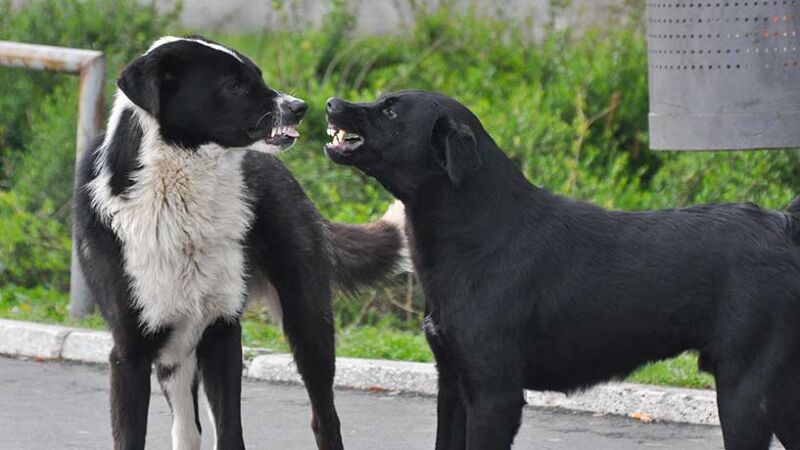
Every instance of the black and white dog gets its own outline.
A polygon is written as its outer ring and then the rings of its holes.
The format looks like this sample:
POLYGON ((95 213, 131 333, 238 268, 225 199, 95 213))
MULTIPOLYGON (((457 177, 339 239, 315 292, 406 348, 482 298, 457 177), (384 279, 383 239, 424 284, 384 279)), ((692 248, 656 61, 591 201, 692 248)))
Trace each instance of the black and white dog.
POLYGON ((326 223, 290 173, 272 154, 288 149, 298 137, 296 129, 308 106, 300 100, 266 87, 259 68, 242 54, 207 39, 164 37, 122 71, 105 138, 80 161, 75 206, 75 232, 81 266, 115 340, 111 356, 111 413, 115 449, 140 449, 144 448, 152 363, 172 411, 173 449, 199 449, 198 386, 202 382, 209 403, 217 449, 244 449, 240 415, 242 356, 239 317, 249 296, 266 295, 280 317, 312 404, 312 426, 319 449, 342 449, 342 444, 332 388, 335 361, 331 292, 333 283, 348 288, 377 279, 397 269, 403 259, 404 240, 397 224, 403 209, 392 209, 381 221, 363 227, 326 223))
POLYGON ((569 392, 629 373, 641 365, 692 349, 699 351, 701 368, 715 375, 723 435, 727 450, 766 450, 774 433, 788 450, 800 450, 800 201, 795 200, 785 212, 765 210, 751 204, 706 205, 674 210, 639 212, 610 211, 554 195, 529 183, 467 108, 445 95, 413 91, 387 95, 373 103, 355 104, 332 98, 326 109, 334 141, 325 150, 335 162, 354 166, 373 176, 405 204, 413 261, 427 299, 426 333, 438 363, 439 380, 437 449, 508 450, 519 427, 524 388, 569 392))

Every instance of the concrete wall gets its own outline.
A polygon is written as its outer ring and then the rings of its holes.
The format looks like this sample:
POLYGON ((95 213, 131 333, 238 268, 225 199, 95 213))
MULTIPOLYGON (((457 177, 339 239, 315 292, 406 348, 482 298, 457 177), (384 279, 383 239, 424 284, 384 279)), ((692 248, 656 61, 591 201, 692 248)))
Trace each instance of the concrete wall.
MULTIPOLYGON (((296 27, 319 26, 332 7, 332 0, 284 0, 282 9, 276 11, 271 0, 184 0, 182 19, 185 25, 200 30, 256 31, 266 26, 274 27, 280 24, 296 27)), ((346 0, 357 13, 357 33, 376 34, 402 31, 403 27, 410 23, 413 16, 408 0, 346 0)), ((549 0, 507 0, 503 1, 477 0, 456 0, 459 7, 475 6, 480 13, 514 21, 532 19, 534 24, 540 24, 546 19, 549 0)), ((573 0, 573 5, 557 19, 560 27, 574 24, 583 25, 604 20, 615 11, 613 7, 621 5, 623 0, 573 0)), ((416 0, 430 8, 436 8, 440 1, 434 0, 416 0)))

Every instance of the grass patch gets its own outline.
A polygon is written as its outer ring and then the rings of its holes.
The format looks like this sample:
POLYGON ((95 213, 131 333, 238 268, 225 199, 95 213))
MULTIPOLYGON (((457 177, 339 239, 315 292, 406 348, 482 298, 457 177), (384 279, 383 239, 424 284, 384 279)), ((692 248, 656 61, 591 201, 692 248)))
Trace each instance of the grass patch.
POLYGON ((642 367, 630 376, 627 381, 644 384, 667 385, 703 389, 713 389, 715 385, 713 377, 706 373, 698 372, 698 363, 696 354, 688 352, 675 358, 642 367))
POLYGON ((105 329, 105 322, 99 314, 94 314, 86 318, 77 320, 70 317, 67 310, 68 300, 68 295, 59 290, 43 286, 38 286, 30 288, 12 285, 0 286, 0 318, 46 323, 93 329, 105 329))
MULTIPOLYGON (((384 320, 375 325, 337 327, 337 355, 348 357, 426 362, 432 362, 433 358, 422 332, 398 330, 384 320)), ((48 323, 102 330, 105 326, 102 318, 96 314, 78 321, 68 317, 67 310, 68 297, 57 290, 44 287, 24 288, 17 286, 1 286, 0 291, 0 318, 48 323)), ((710 375, 697 372, 697 355, 686 353, 676 358, 648 365, 635 372, 628 380, 637 383, 699 388, 714 388, 714 382, 710 375)), ((248 314, 242 322, 244 346, 265 348, 277 352, 289 352, 289 346, 280 328, 248 314)))
MULTIPOLYGON (((424 362, 432 362, 433 358, 423 334, 409 331, 404 331, 383 325, 371 326, 353 326, 337 327, 337 334, 336 343, 338 356, 372 359, 382 359, 424 362)), ((282 332, 278 326, 258 320, 247 319, 242 322, 244 346, 258 347, 278 352, 289 352, 289 346, 282 332)))

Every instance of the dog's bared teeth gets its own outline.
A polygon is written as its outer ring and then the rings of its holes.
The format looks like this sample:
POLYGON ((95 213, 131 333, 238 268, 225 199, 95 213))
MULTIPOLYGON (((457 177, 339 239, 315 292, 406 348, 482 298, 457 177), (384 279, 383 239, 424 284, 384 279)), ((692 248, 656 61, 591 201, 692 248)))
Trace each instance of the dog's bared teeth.
POLYGON ((331 126, 330 125, 327 129, 327 134, 332 137, 336 134, 336 130, 331 126))
POLYGON ((296 138, 300 136, 299 132, 296 130, 296 126, 288 126, 287 125, 285 133, 287 137, 288 136, 292 138, 296 138))

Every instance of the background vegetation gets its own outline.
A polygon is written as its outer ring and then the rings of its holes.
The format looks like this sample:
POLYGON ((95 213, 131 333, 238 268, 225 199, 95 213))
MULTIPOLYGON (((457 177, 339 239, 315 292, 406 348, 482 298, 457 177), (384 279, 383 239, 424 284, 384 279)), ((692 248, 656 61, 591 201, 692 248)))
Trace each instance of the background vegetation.
MULTIPOLYGON (((378 218, 390 198, 376 183, 352 170, 331 164, 320 151, 326 137, 322 105, 331 94, 366 101, 384 92, 411 87, 445 92, 461 100, 480 116, 489 132, 534 183, 559 193, 595 202, 609 208, 650 209, 709 202, 753 201, 766 207, 781 208, 800 191, 800 153, 789 151, 734 153, 652 153, 647 146, 647 70, 642 1, 631 1, 616 21, 578 33, 554 27, 564 2, 553 2, 549 21, 534 33, 529 22, 513 25, 484 17, 473 10, 427 12, 415 6, 414 25, 396 35, 376 37, 351 36, 353 16, 340 0, 320 30, 265 29, 257 34, 212 36, 252 57, 263 69, 267 83, 306 99, 311 106, 299 145, 282 158, 327 218, 358 223, 378 218)), ((70 323, 65 314, 69 255, 69 216, 74 154, 77 84, 67 76, 0 68, 0 317, 70 323)), ((106 53, 109 63, 108 97, 113 91, 113 78, 124 63, 145 49, 158 35, 185 33, 176 22, 177 10, 158 12, 153 5, 142 7, 132 0, 31 0, 26 7, 12 11, 10 0, 0 0, 0 39, 98 49, 106 53)), ((413 280, 403 278, 355 297, 340 296, 335 304, 339 333, 339 354, 419 360, 432 359, 419 330, 422 302, 413 280)), ((635 375, 639 381, 709 387, 710 378, 697 375, 692 355, 651 367, 635 375)), ((279 330, 269 325, 262 307, 254 304, 244 328, 247 343, 285 350, 279 330)), ((102 320, 94 316, 78 324, 102 328, 102 320)))

